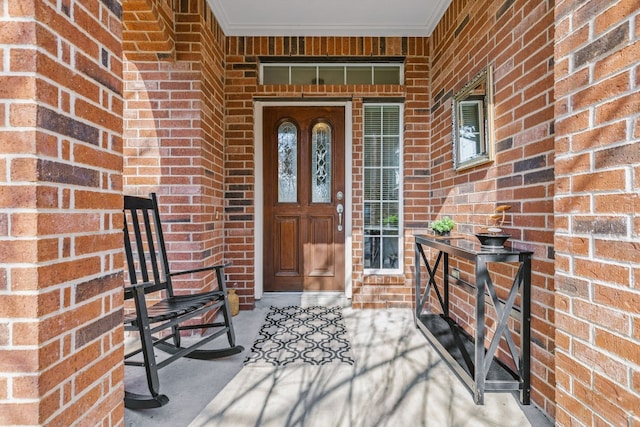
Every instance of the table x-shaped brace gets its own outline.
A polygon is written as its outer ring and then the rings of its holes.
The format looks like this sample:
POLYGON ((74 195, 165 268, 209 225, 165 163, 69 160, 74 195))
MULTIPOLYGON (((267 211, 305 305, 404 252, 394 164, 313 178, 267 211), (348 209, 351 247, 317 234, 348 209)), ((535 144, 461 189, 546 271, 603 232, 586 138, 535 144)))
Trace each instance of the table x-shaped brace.
MULTIPOLYGON (((501 337, 504 336, 508 345, 511 357, 518 371, 521 372, 521 366, 518 348, 515 345, 512 334, 507 324, 519 290, 523 282, 523 264, 520 264, 518 271, 514 279, 513 284, 509 292, 507 299, 504 303, 504 309, 501 307, 502 303, 497 296, 494 285, 488 274, 483 275, 484 283, 481 285, 486 288, 490 296, 498 318, 498 323, 493 337, 491 341, 484 360, 484 378, 488 374, 492 361, 501 337)), ((488 271, 484 268, 483 271, 488 271)))
MULTIPOLYGON (((428 283, 424 293, 421 298, 419 307, 424 307, 432 285, 441 307, 445 315, 448 315, 448 301, 445 301, 437 287, 435 280, 435 276, 440 262, 442 258, 443 252, 439 252, 432 270, 423 249, 421 245, 417 244, 417 248, 429 274, 428 283)), ((448 266, 446 265, 448 260, 445 253, 445 264, 444 271, 447 271, 448 266)), ((420 268, 419 263, 415 268, 420 268)))

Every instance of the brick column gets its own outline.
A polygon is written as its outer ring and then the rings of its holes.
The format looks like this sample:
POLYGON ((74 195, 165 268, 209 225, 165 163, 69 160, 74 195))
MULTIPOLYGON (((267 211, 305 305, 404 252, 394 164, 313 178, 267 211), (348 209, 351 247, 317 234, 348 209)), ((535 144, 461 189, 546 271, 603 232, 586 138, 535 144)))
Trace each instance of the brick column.
POLYGON ((122 241, 121 232, 122 185, 121 6, 118 1, 91 0, 56 2, 4 0, 0 5, 0 227, 0 425, 118 425, 123 421, 122 241))
POLYGON ((561 426, 578 425, 640 425, 640 219, 640 145, 639 56, 640 48, 638 23, 640 18, 637 1, 604 1, 558 1, 555 8, 556 169, 555 229, 556 313, 557 424, 561 426))
MULTIPOLYGON (((223 202, 224 100, 223 96, 224 50, 225 37, 205 2, 201 0, 176 4, 176 9, 170 18, 154 10, 162 10, 159 1, 156 8, 142 13, 126 13, 124 39, 125 120, 124 145, 124 190, 126 194, 148 195, 151 191, 159 194, 168 253, 172 271, 183 271, 221 263, 225 259, 223 240, 223 202), (157 52, 158 45, 167 50, 175 44, 175 52, 157 52), (150 41, 144 35, 150 28, 156 28, 150 41), (163 35, 161 29, 175 28, 174 33, 163 35)), ((212 274, 176 278, 173 285, 182 293, 193 293, 208 289, 214 281, 212 274)), ((126 12, 134 7, 136 12, 149 3, 126 3, 126 12)))

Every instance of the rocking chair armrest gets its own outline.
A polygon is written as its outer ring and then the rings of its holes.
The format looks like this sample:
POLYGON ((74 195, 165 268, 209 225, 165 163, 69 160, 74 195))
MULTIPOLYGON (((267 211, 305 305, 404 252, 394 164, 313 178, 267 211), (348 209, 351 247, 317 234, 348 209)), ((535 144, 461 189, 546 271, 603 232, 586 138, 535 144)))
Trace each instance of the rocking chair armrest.
POLYGON ((196 269, 188 270, 177 272, 173 272, 168 275, 172 277, 181 275, 197 273, 207 271, 217 270, 222 269, 231 265, 230 261, 229 263, 205 267, 196 269))
POLYGON ((140 294, 144 297, 144 289, 156 285, 155 281, 147 281, 145 282, 139 282, 135 284, 130 284, 124 286, 125 299, 131 298, 136 293, 140 294), (143 292, 139 292, 140 289, 143 292))

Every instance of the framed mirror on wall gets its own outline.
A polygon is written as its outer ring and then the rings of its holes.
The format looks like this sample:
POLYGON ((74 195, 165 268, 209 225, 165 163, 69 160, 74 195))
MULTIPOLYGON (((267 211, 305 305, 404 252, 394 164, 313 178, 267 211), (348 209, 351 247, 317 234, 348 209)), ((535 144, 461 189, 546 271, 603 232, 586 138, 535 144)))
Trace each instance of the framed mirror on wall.
POLYGON ((452 107, 453 154, 454 170, 462 170, 493 161, 494 156, 493 141, 493 88, 492 67, 488 66, 480 72, 458 92, 454 96, 452 107))

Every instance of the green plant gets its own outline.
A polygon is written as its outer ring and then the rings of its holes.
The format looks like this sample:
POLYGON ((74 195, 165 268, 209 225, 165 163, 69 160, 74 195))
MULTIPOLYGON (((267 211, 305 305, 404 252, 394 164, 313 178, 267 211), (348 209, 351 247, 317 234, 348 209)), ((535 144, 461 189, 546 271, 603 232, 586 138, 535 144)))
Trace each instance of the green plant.
POLYGON ((383 225, 397 226, 398 224, 398 215, 396 214, 391 214, 383 219, 383 225))
POLYGON ((443 233, 451 231, 455 225, 455 221, 450 218, 450 217, 446 216, 441 219, 434 221, 430 224, 430 228, 437 233, 443 233))

